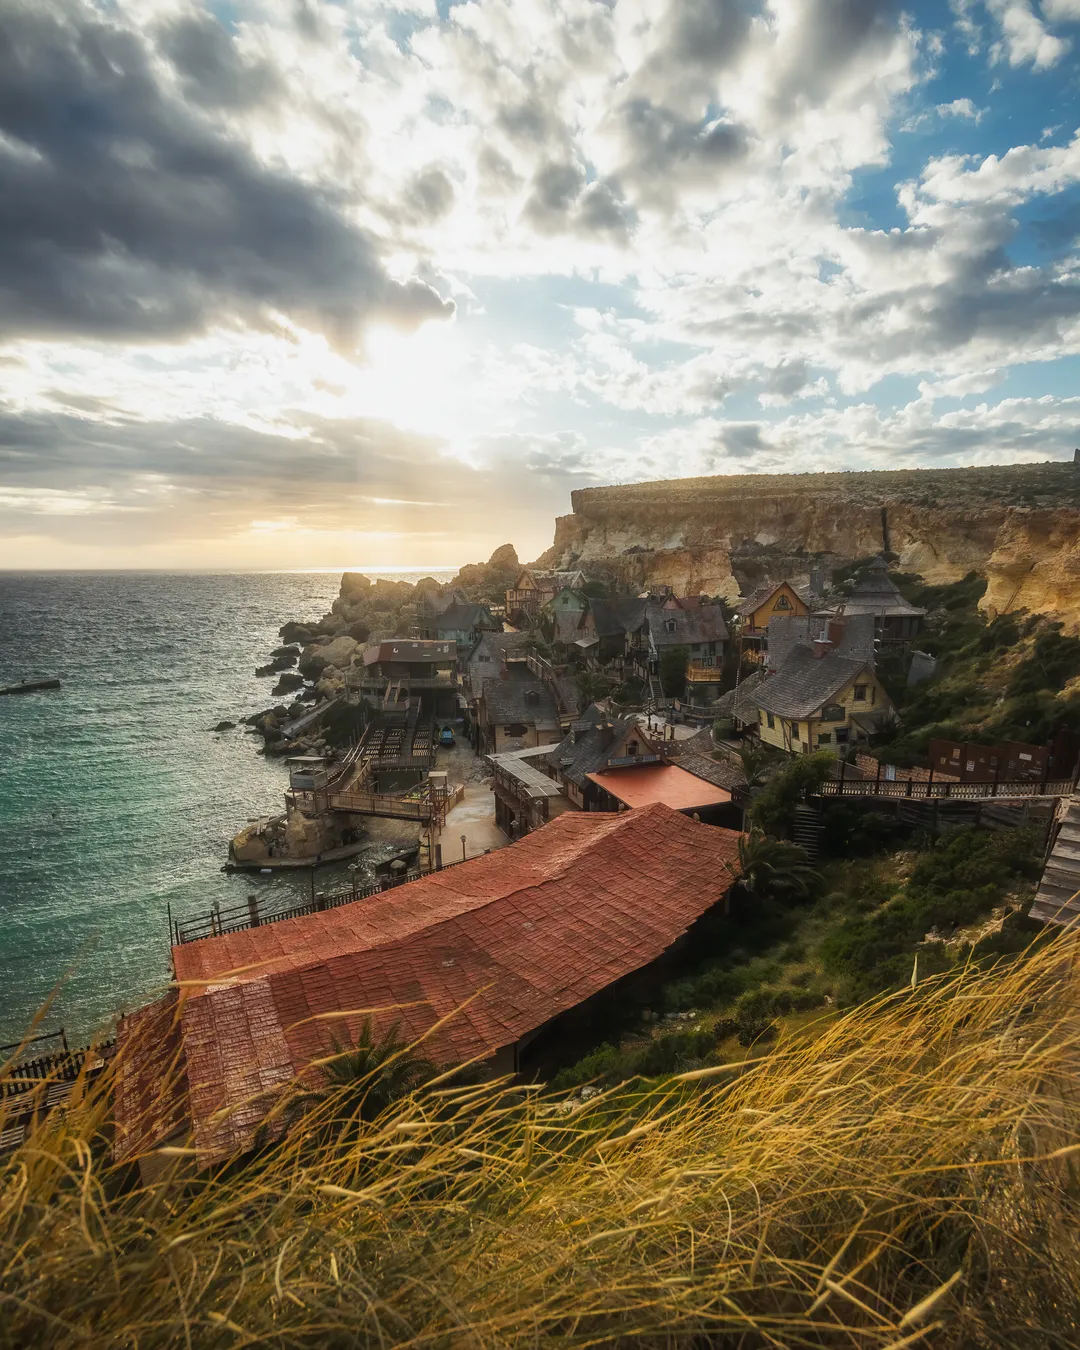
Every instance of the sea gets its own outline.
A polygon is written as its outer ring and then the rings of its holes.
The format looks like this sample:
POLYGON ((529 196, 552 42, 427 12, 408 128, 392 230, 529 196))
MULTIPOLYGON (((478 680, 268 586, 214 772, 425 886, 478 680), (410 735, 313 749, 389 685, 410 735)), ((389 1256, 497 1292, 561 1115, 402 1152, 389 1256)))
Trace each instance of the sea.
MULTIPOLYGON (((63 1027, 70 1044, 82 1044, 109 1027, 115 1017, 162 992, 169 979, 169 920, 242 903, 251 894, 307 893, 311 874, 225 874, 228 841, 250 819, 284 810, 285 765, 259 753, 262 742, 239 719, 281 701, 270 696, 273 681, 254 674, 280 640, 277 629, 285 620, 313 621, 327 612, 339 589, 340 573, 0 572, 0 688, 25 679, 58 677, 59 690, 0 697, 0 1045, 63 1027), (223 719, 238 723, 234 730, 214 732, 223 719)), ((426 574, 449 580, 451 569, 367 574, 414 582, 426 574)), ((330 889, 334 879, 319 871, 318 886, 330 889)))

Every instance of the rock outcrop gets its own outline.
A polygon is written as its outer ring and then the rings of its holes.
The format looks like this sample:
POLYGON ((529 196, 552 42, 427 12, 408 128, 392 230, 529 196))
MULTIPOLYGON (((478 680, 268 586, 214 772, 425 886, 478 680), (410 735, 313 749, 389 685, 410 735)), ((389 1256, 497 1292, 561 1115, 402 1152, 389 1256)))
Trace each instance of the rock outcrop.
POLYGON ((682 592, 702 592, 732 597, 782 576, 806 580, 814 564, 834 566, 882 552, 890 553, 900 568, 918 573, 931 583, 949 583, 975 570, 989 579, 983 604, 988 613, 1023 608, 1062 619, 1072 631, 1080 626, 1080 464, 1053 462, 980 468, 793 475, 739 475, 588 489, 573 493, 573 514, 557 520, 554 545, 537 561, 540 566, 567 568, 575 565, 633 586, 667 584, 682 592))

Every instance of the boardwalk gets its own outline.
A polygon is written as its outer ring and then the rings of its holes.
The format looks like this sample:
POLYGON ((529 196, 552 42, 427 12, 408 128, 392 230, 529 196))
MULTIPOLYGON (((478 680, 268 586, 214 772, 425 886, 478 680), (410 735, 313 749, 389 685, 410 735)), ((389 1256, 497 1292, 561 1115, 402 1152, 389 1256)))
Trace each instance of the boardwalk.
POLYGON ((823 798, 873 798, 933 801, 944 800, 964 801, 1049 799, 1070 796, 1076 789, 1077 779, 1044 780, 974 781, 897 781, 841 778, 827 781, 821 785, 817 795, 823 798))
POLYGON ((382 818, 415 820, 426 823, 439 814, 440 804, 432 799, 430 791, 421 796, 411 797, 392 794, 361 791, 328 792, 326 800, 329 809, 333 810, 382 818))
POLYGON ((1074 796, 1067 806, 1030 912, 1032 918, 1047 922, 1063 925, 1075 923, 1080 916, 1080 798, 1074 796))

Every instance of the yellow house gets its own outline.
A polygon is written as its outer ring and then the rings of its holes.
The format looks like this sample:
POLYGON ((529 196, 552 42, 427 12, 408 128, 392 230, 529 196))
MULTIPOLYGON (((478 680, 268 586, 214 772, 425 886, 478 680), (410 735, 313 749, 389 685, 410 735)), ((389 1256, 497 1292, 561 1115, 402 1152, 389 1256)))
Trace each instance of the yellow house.
POLYGON ((738 606, 741 619, 741 633, 745 635, 760 634, 767 630, 770 620, 774 617, 790 617, 806 615, 811 611, 806 601, 788 581, 759 589, 738 606))
POLYGON ((794 646, 779 670, 756 686, 752 696, 758 710, 758 728, 761 742, 794 754, 809 753, 820 748, 832 750, 867 738, 874 726, 894 708, 873 667, 867 661, 839 655, 828 641, 794 646))

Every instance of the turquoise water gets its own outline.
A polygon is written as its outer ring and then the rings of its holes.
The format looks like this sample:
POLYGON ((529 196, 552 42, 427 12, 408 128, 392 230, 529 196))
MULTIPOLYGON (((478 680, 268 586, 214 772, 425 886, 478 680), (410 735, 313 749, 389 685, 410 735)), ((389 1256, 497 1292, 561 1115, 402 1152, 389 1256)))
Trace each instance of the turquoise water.
POLYGON ((60 676, 61 690, 0 698, 0 1042, 15 1040, 54 991, 59 992, 43 1023, 83 1041, 122 1009, 136 1006, 160 990, 169 975, 168 910, 183 915, 241 902, 254 891, 307 890, 308 874, 286 877, 228 875, 221 872, 229 839, 249 818, 283 810, 284 766, 257 753, 263 742, 240 728, 215 735, 209 728, 271 705, 271 680, 255 678, 254 669, 278 643, 277 628, 287 619, 314 620, 326 612, 338 589, 341 574, 0 573, 0 687, 24 678, 60 676))

